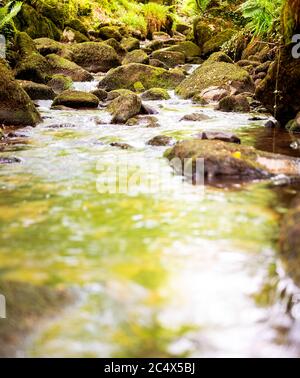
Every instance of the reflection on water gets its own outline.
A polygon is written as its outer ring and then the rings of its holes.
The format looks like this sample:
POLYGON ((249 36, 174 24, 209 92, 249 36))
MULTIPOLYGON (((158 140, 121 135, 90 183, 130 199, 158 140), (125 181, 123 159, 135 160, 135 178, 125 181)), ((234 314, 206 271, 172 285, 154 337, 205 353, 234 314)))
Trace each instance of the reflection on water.
MULTIPOLYGON (((64 315, 41 326, 31 340, 25 353, 34 356, 164 357, 169 356, 286 356, 299 354, 299 350, 285 340, 278 340, 278 332, 269 322, 271 308, 262 306, 261 293, 270 278, 270 267, 278 265, 274 247, 280 217, 287 203, 280 198, 290 198, 287 189, 273 190, 268 183, 255 183, 242 188, 228 189, 206 188, 204 197, 200 195, 199 188, 190 185, 184 197, 177 195, 176 190, 182 179, 174 176, 168 164, 162 157, 164 148, 146 146, 146 141, 159 134, 171 135, 178 139, 195 134, 203 130, 233 130, 247 143, 255 144, 257 125, 251 126, 247 115, 218 113, 208 108, 202 110, 212 118, 203 122, 180 122, 181 116, 201 109, 187 101, 178 100, 174 95, 171 100, 150 105, 159 109, 160 128, 130 127, 95 123, 95 118, 108 119, 104 111, 65 112, 49 110, 49 102, 41 102, 41 108, 46 119, 42 126, 25 131, 29 137, 26 145, 16 146, 12 155, 22 158, 23 164, 0 167, 0 220, 1 232, 0 259, 2 278, 47 285, 51 287, 80 287, 82 295, 75 306, 66 310, 64 315), (158 161, 174 189, 173 194, 101 194, 96 191, 97 163, 125 153, 109 145, 112 140, 128 143, 134 148, 126 152, 133 160, 142 159, 146 175, 150 161, 158 161), (71 123, 75 127, 65 128, 48 127, 63 123, 71 123)), ((280 313, 278 318, 285 322, 284 316, 280 313)))

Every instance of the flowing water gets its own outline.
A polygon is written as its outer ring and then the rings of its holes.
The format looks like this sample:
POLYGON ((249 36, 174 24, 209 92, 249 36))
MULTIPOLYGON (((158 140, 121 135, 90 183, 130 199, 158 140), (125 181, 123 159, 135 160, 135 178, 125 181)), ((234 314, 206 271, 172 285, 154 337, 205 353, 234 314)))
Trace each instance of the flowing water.
MULTIPOLYGON (((179 139, 204 130, 232 131, 242 138, 243 143, 253 145, 265 139, 265 147, 285 148, 297 156, 299 150, 289 148, 290 140, 284 147, 273 142, 282 139, 261 128, 262 122, 250 122, 247 114, 225 114, 197 106, 172 94, 172 98, 167 101, 148 103, 157 110, 160 127, 109 125, 109 116, 104 110, 60 111, 50 110, 51 102, 40 102, 40 108, 45 120, 42 125, 22 131, 27 137, 0 154, 21 158, 21 164, 0 166, 0 222, 1 230, 0 261, 2 278, 57 288, 76 288, 79 294, 77 302, 53 319, 42 323, 26 344, 21 354, 27 356, 95 357, 236 356, 298 356, 300 352, 296 331, 299 324, 286 316, 284 303, 276 296, 278 283, 290 287, 294 286, 284 275, 277 257, 276 242, 281 217, 294 193, 293 188, 277 188, 264 181, 230 187, 197 187, 183 182, 182 178, 174 175, 167 161, 162 157, 165 148, 148 146, 145 142, 161 133, 179 139), (170 184, 171 190, 149 192, 142 186, 129 193, 103 193, 98 186, 108 174, 113 183, 116 166, 122 161, 138 162, 145 176, 153 176, 152 165, 160 166, 160 175, 170 184), (179 122, 183 116, 200 110, 210 116, 211 120, 200 122, 179 122), (129 143, 133 149, 125 150, 110 146, 112 142, 129 143), (61 124, 69 124, 61 129, 52 126, 61 124), (273 296, 275 301, 267 300, 273 296)), ((91 90, 96 82, 75 84, 77 89, 91 90)))

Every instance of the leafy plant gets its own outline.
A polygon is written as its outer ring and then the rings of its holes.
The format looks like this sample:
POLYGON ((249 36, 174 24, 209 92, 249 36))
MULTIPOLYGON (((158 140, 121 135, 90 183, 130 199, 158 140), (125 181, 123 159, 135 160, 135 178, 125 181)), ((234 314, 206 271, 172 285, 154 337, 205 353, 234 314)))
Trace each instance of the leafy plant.
POLYGON ((257 36, 262 36, 266 35, 271 32, 274 22, 279 19, 280 15, 281 7, 283 0, 248 0, 240 6, 240 10, 242 11, 243 15, 248 21, 247 27, 257 36))
POLYGON ((22 5, 22 2, 16 2, 12 1, 8 3, 4 6, 5 7, 0 8, 0 29, 1 29, 7 24, 18 14, 21 9, 22 5))

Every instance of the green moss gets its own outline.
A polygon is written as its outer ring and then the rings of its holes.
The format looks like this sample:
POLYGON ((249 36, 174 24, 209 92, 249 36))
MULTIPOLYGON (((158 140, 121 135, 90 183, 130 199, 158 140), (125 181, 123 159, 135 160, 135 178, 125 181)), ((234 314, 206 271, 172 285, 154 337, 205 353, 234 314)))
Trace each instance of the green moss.
POLYGON ((71 88, 73 84, 73 82, 71 78, 67 76, 60 74, 54 74, 51 79, 48 83, 49 86, 53 89, 55 93, 60 93, 71 88))
POLYGON ((145 89, 142 83, 142 82, 139 81, 134 83, 134 88, 135 92, 140 93, 142 93, 145 89))
POLYGON ((233 64, 222 62, 206 62, 195 71, 176 88, 176 93, 184 98, 189 98, 201 92, 205 89, 212 86, 221 86, 230 83, 236 84, 239 87, 240 91, 250 92, 254 90, 254 84, 248 72, 241 68, 233 64))
POLYGON ((213 53, 208 59, 209 62, 221 62, 230 63, 234 63, 232 59, 226 54, 223 52, 215 52, 217 53, 213 53))
POLYGON ((122 40, 122 36, 119 31, 119 29, 118 27, 110 26, 105 26, 107 27, 102 27, 99 31, 99 36, 104 39, 108 39, 113 38, 117 40, 117 41, 121 41, 122 40))
POLYGON ((63 34, 62 41, 63 42, 77 42, 75 43, 89 42, 89 38, 85 35, 78 31, 70 27, 66 27, 63 34))
POLYGON ((127 38, 123 38, 121 42, 121 46, 126 50, 129 52, 135 50, 140 49, 140 41, 137 39, 133 37, 129 37, 127 38))
POLYGON ((142 94, 141 98, 144 100, 148 101, 152 100, 166 100, 170 99, 170 96, 167 90, 162 88, 152 88, 142 94))
POLYGON ((49 38, 39 38, 34 40, 34 43, 37 50, 41 55, 45 56, 49 54, 53 54, 66 55, 67 53, 67 49, 66 45, 49 38))
POLYGON ((158 68, 141 64, 132 63, 127 65, 122 66, 110 71, 104 79, 99 83, 99 87, 109 91, 122 88, 127 89, 134 90, 134 84, 140 81, 146 90, 152 88, 159 87, 167 89, 171 89, 176 87, 184 78, 185 76, 179 73, 173 73, 161 68, 158 68))
POLYGON ((15 125, 29 125, 33 126, 42 121, 40 116, 34 105, 26 93, 14 79, 12 73, 7 67, 6 63, 0 58, 0 89, 1 87, 0 96, 0 124, 15 125))
POLYGON ((187 42, 182 42, 176 45, 170 47, 165 50, 168 51, 175 51, 180 52, 184 54, 186 58, 189 57, 196 57, 201 55, 201 49, 194 43, 190 41, 185 41, 187 42))
POLYGON ((149 58, 147 54, 142 50, 133 50, 126 55, 122 62, 124 65, 132 63, 149 64, 149 58))
POLYGON ((223 45, 224 44, 231 39, 234 34, 235 34, 235 30, 231 29, 227 29, 219 33, 204 44, 203 49, 203 54, 207 56, 211 54, 220 50, 223 45))
POLYGON ((212 36, 212 31, 210 26, 200 19, 196 19, 195 23, 194 21, 193 30, 194 38, 196 42, 197 45, 202 49, 204 45, 212 36))
POLYGON ((55 54, 51 54, 47 56, 47 60, 49 63, 51 67, 51 72, 54 74, 62 74, 67 76, 73 80, 74 81, 91 81, 93 80, 93 76, 88 72, 73 62, 70 61, 62 57, 55 54))
POLYGON ((99 104, 99 99, 94 95, 93 94, 84 92, 71 90, 68 90, 63 92, 55 98, 52 105, 53 107, 58 106, 64 106, 77 109, 78 108, 97 108, 99 104))

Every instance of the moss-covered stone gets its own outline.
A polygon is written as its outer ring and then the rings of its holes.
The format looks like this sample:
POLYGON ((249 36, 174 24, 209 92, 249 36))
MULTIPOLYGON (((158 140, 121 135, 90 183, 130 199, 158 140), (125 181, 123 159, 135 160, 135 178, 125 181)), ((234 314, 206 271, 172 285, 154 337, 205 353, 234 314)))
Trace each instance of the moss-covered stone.
POLYGON ((39 38, 34 40, 34 43, 37 50, 41 55, 46 56, 46 55, 51 54, 66 55, 67 53, 67 47, 66 45, 49 38, 39 38))
POLYGON ((29 81, 19 81, 19 83, 32 100, 53 100, 55 97, 55 93, 51 87, 47 85, 43 84, 40 84, 29 81))
POLYGON ((119 31, 119 28, 117 27, 112 26, 108 26, 100 28, 99 33, 100 38, 105 39, 103 40, 113 38, 117 40, 117 41, 121 41, 122 40, 122 36, 119 31))
POLYGON ((239 95, 235 96, 231 95, 232 96, 227 96, 221 99, 216 109, 224 112, 250 112, 250 106, 247 97, 243 95, 239 95))
POLYGON ((107 75, 99 84, 99 88, 109 91, 122 88, 127 89, 134 90, 134 84, 137 82, 141 82, 146 90, 152 88, 159 87, 167 89, 172 89, 176 87, 185 77, 184 75, 178 73, 174 73, 167 71, 163 69, 145 65, 133 63, 134 64, 130 64, 122 66, 110 71, 107 75))
POLYGON ((109 92, 107 96, 107 101, 111 101, 115 99, 120 96, 132 94, 134 94, 134 92, 130 90, 126 89, 117 89, 109 92))
POLYGON ((146 101, 169 100, 167 99, 170 99, 170 96, 167 90, 162 88, 151 88, 143 93, 141 96, 142 99, 146 101))
POLYGON ((149 64, 149 58, 147 54, 142 50, 134 50, 128 53, 127 54, 123 60, 122 63, 124 65, 132 63, 149 64))
POLYGON ((193 26, 193 31, 194 37, 196 44, 200 47, 201 51, 205 43, 211 39, 213 33, 210 26, 205 23, 202 19, 196 19, 193 26))
POLYGON ((126 54, 127 51, 122 47, 121 43, 114 39, 115 38, 111 38, 103 42, 105 43, 105 44, 112 47, 116 52, 119 56, 121 58, 123 58, 126 54))
POLYGON ((151 55, 153 59, 156 59, 164 63, 167 67, 172 68, 176 67, 176 66, 185 64, 185 56, 182 52, 174 51, 170 51, 163 49, 162 50, 158 50, 152 53, 152 55, 151 55))
POLYGON ((247 92, 254 92, 254 83, 248 72, 241 68, 233 64, 222 62, 206 62, 181 83, 176 89, 177 94, 184 98, 189 98, 194 96, 195 94, 200 93, 205 89, 212 86, 218 86, 229 85, 234 88, 235 88, 238 93, 247 92))
POLYGON ((283 220, 281 229, 280 234, 280 252, 285 269, 286 273, 294 279, 295 282, 299 287, 300 283, 300 201, 298 196, 293 202, 289 211, 286 215, 283 220))
POLYGON ((174 140, 172 137, 164 135, 158 135, 151 139, 147 142, 147 145, 156 146, 154 147, 165 146, 170 146, 174 144, 174 140))
POLYGON ((71 47, 72 53, 72 60, 77 64, 85 69, 90 72, 106 72, 112 68, 116 67, 120 65, 120 61, 116 52, 112 47, 104 43, 92 42, 84 42, 86 43, 76 44, 71 47))
POLYGON ((82 68, 75 63, 55 54, 51 54, 46 57, 49 64, 50 65, 52 74, 61 74, 67 76, 73 80, 74 81, 80 81, 78 82, 87 81, 91 81, 93 80, 93 76, 87 71, 82 68))
POLYGON ((13 77, 12 72, 8 68, 2 59, 0 59, 0 124, 22 126, 33 126, 42 121, 40 116, 31 100, 27 94, 13 77))
POLYGON ((51 20, 38 13, 34 8, 27 4, 23 4, 20 12, 16 18, 15 21, 18 30, 26 32, 32 39, 43 37, 48 37, 56 40, 60 40, 62 33, 60 29, 56 26, 57 24, 51 20))
POLYGON ((91 93, 97 97, 100 101, 105 101, 107 99, 108 95, 108 94, 105 90, 101 89, 97 89, 91 92, 91 93))
POLYGON ((259 151, 252 147, 239 145, 220 141, 210 140, 200 140, 196 139, 177 143, 172 149, 166 151, 165 156, 173 163, 177 163, 173 158, 177 158, 189 166, 185 166, 186 170, 182 172, 182 167, 176 167, 181 169, 176 173, 190 175, 190 179, 194 178, 203 172, 196 170, 202 168, 202 165, 196 166, 197 159, 204 159, 204 175, 209 179, 223 177, 245 180, 262 179, 271 177, 280 174, 285 174, 289 176, 295 175, 299 176, 298 159, 292 158, 286 156, 259 151), (191 159, 189 162, 184 159, 191 159), (190 171, 187 167, 190 166, 190 171))
POLYGON ((71 90, 67 90, 58 95, 54 100, 52 105, 53 107, 60 106, 64 106, 66 107, 78 109, 83 108, 97 108, 99 104, 99 100, 94 94, 79 91, 71 90))
POLYGON ((80 20, 78 18, 75 18, 68 20, 65 22, 65 26, 70 27, 70 28, 79 32, 83 35, 87 36, 88 34, 88 30, 84 23, 80 20))
POLYGON ((54 74, 51 79, 48 83, 48 86, 52 88, 55 93, 58 94, 71 88, 73 84, 73 82, 71 78, 67 76, 60 74, 54 74))
POLYGON ((132 93, 121 95, 112 101, 109 106, 108 111, 113 115, 112 124, 124 124, 131 118, 137 115, 141 112, 142 103, 140 98, 136 94, 132 93))
POLYGON ((129 37, 127 38, 123 38, 121 42, 121 46, 127 51, 129 52, 131 51, 140 49, 140 41, 137 39, 133 37, 129 37))
POLYGON ((208 56, 213 53, 216 52, 220 51, 222 46, 228 41, 230 40, 235 33, 235 30, 231 29, 227 29, 219 33, 213 37, 204 44, 203 49, 202 51, 204 56, 208 56))
POLYGON ((23 282, 0 281, 0 293, 5 296, 6 302, 6 306, 7 318, 0 321, 0 358, 6 357, 10 358, 17 357, 17 352, 20 351, 25 336, 36 330, 37 322, 43 319, 54 316, 66 306, 74 301, 75 298, 73 292, 63 289, 53 289, 41 286, 36 286, 23 282))
POLYGON ((90 41, 88 37, 85 35, 76 30, 69 27, 66 27, 63 32, 63 34, 61 40, 62 42, 67 43, 79 43, 88 42, 90 41))
POLYGON ((220 62, 231 63, 233 64, 234 62, 228 55, 223 52, 216 52, 212 54, 208 59, 209 62, 220 62))
POLYGON ((173 46, 167 48, 167 51, 175 51, 180 52, 184 54, 186 58, 197 57, 201 55, 201 49, 194 43, 190 41, 185 41, 173 46))
POLYGON ((33 40, 29 37, 27 33, 22 32, 17 34, 16 40, 16 44, 18 48, 19 57, 17 65, 15 69, 15 75, 17 79, 23 80, 27 80, 39 83, 46 83, 49 79, 50 68, 49 64, 45 58, 38 52, 36 48, 33 40))

